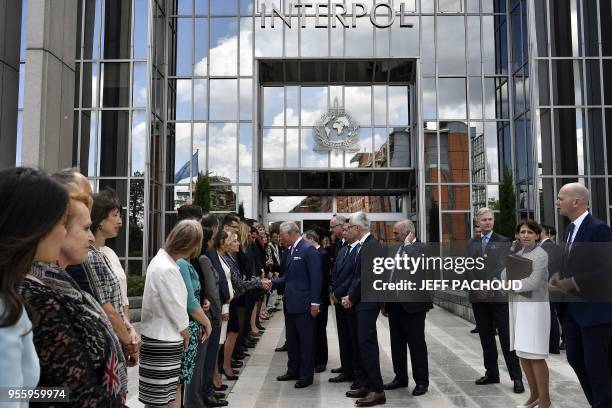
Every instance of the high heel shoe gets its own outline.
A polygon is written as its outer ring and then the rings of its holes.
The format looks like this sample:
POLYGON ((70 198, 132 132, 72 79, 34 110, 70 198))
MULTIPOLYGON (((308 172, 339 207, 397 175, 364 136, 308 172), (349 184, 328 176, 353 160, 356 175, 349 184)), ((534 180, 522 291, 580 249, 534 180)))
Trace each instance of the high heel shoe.
POLYGON ((226 379, 230 381, 234 381, 238 379, 239 378, 238 375, 228 375, 223 367, 221 370, 221 372, 224 376, 225 374, 226 379))
POLYGON ((218 392, 219 392, 227 390, 228 386, 227 384, 220 384, 222 385, 218 387, 213 385, 213 389, 218 392))
POLYGON ((539 404, 539 400, 537 399, 532 402, 528 404, 518 405, 517 404, 516 408, 534 408, 539 404))

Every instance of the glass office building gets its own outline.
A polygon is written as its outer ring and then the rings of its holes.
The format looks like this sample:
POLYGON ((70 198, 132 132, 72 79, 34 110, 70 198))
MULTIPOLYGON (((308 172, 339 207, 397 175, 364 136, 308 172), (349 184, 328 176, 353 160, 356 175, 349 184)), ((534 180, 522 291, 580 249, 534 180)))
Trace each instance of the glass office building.
MULTIPOLYGON (((130 273, 140 273, 176 220, 176 208, 192 197, 198 172, 209 176, 212 212, 244 211, 245 216, 271 223, 295 219, 304 227, 326 224, 333 213, 369 212, 375 233, 386 240, 394 221, 408 217, 415 221, 421 239, 440 242, 465 241, 471 234, 474 210, 486 205, 497 209, 505 198, 499 188, 504 180, 512 182, 517 217, 529 216, 562 229, 564 221, 554 208, 556 193, 562 184, 576 179, 585 182, 592 191, 591 211, 609 223, 612 215, 612 182, 608 168, 612 150, 612 3, 607 0, 271 0, 74 0, 72 27, 76 32, 74 48, 74 110, 67 145, 71 147, 71 160, 99 189, 109 185, 117 190, 126 206, 124 234, 114 244, 130 273)), ((20 152, 29 103, 20 91, 17 113, 17 163, 21 160, 20 152)), ((30 64, 23 33, 20 76, 22 85, 30 64)), ((21 33, 27 32, 28 1, 23 0, 21 33)))

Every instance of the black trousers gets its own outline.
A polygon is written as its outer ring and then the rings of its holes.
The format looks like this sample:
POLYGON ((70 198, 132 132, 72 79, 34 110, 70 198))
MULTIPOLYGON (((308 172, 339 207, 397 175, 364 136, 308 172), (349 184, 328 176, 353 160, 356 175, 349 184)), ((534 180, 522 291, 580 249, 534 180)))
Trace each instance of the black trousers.
POLYGON ((550 309, 551 325, 549 341, 549 349, 552 353, 552 351, 559 351, 560 342, 561 338, 560 325, 557 312, 557 307, 555 303, 551 301, 550 305, 550 309))
POLYGON ((500 343, 503 354, 510 376, 512 380, 522 380, 522 375, 519 360, 514 351, 510 351, 509 330, 509 314, 508 303, 498 302, 474 302, 472 304, 474 315, 479 331, 479 335, 483 351, 484 363, 487 375, 499 378, 498 356, 496 339, 495 338, 495 328, 497 328, 500 343))
POLYGON ((316 331, 314 345, 315 343, 315 366, 321 365, 326 366, 328 361, 328 347, 326 327, 327 328, 329 306, 321 304, 320 307, 320 311, 315 320, 315 329, 316 331))
POLYGON ((342 314, 347 330, 347 342, 350 351, 352 368, 356 379, 363 387, 367 387, 367 380, 362 363, 361 355, 359 347, 359 336, 357 320, 357 313, 354 307, 349 309, 344 309, 342 314))
POLYGON ((426 312, 408 313, 397 303, 389 303, 389 322, 391 342, 392 362, 396 379, 402 383, 408 384, 407 355, 406 344, 410 351, 411 364, 413 377, 416 384, 429 386, 428 367, 428 360, 427 345, 425 339, 425 324, 426 312))
POLYGON ((343 307, 338 304, 334 304, 337 330, 338 334, 339 348, 341 366, 344 374, 350 377, 355 377, 353 358, 352 347, 350 338, 349 323, 347 320, 347 315, 343 307))
POLYGON ((357 327, 359 351, 361 358, 361 363, 363 368, 361 382, 371 392, 379 393, 384 391, 382 377, 380 367, 379 351, 376 324, 379 312, 379 307, 373 308, 357 309, 357 327))

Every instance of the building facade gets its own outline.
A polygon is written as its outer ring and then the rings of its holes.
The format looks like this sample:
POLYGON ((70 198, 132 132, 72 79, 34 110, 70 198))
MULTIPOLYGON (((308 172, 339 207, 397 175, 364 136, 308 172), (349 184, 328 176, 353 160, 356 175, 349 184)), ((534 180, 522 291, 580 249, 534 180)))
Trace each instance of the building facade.
POLYGON ((592 190, 591 212, 609 222, 612 215, 612 182, 607 159, 612 156, 612 3, 606 0, 314 0, 290 2, 282 0, 16 0, 0 5, 0 25, 5 35, 0 50, 0 139, 2 167, 18 164, 38 165, 51 171, 75 164, 97 188, 114 187, 125 204, 123 233, 113 245, 130 273, 141 273, 176 219, 176 208, 192 197, 199 172, 209 177, 212 212, 244 211, 245 216, 271 223, 291 219, 307 227, 326 224, 332 214, 368 210, 376 234, 387 240, 393 222, 408 216, 415 221, 422 240, 443 242, 466 241, 471 234, 474 210, 486 205, 499 209, 500 201, 512 200, 518 217, 530 216, 561 229, 564 221, 553 207, 560 185, 578 179, 592 190), (514 197, 499 196, 504 177, 516 188, 514 197))

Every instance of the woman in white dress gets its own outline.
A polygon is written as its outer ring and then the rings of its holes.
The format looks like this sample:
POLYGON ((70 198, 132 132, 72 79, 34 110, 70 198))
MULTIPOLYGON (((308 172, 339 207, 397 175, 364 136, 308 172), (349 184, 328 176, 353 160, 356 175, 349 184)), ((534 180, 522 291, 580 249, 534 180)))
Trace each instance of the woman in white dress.
MULTIPOLYGON (((548 257, 546 251, 537 245, 541 231, 539 224, 532 220, 522 220, 517 227, 520 243, 522 247, 516 254, 532 261, 533 269, 529 277, 521 280, 521 289, 513 292, 509 295, 510 349, 515 350, 528 381, 530 390, 529 400, 516 408, 535 407, 549 408, 551 404, 549 393, 549 372, 546 361, 549 351, 550 311, 548 293, 548 257), (531 297, 525 296, 526 292, 531 292, 531 297)), ((507 279, 506 269, 502 273, 502 279, 507 279)))

